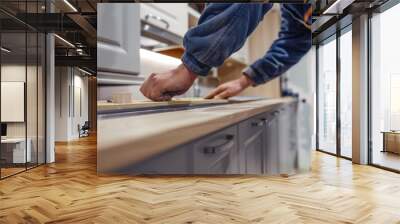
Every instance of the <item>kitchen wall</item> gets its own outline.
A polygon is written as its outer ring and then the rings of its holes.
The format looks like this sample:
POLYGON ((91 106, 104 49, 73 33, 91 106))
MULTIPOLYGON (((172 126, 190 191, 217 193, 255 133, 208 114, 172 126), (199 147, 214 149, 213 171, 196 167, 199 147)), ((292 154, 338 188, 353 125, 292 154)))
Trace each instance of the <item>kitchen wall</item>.
MULTIPOLYGON (((275 5, 264 17, 263 21, 259 24, 253 33, 249 37, 242 49, 239 50, 244 59, 243 62, 249 65, 253 63, 259 58, 263 57, 274 41, 278 36, 280 28, 280 13, 279 6, 275 5)), ((280 83, 280 79, 278 78, 265 84, 254 87, 248 88, 239 95, 245 96, 261 96, 275 98, 281 96, 280 83)), ((238 78, 242 75, 242 71, 246 66, 245 64, 237 63, 232 63, 232 66, 225 66, 217 71, 219 79, 222 83, 238 78)))
MULTIPOLYGON (((261 57, 265 55, 265 54, 272 44, 277 37, 280 29, 280 12, 279 7, 274 6, 272 10, 266 14, 263 20, 249 38, 248 45, 249 64, 251 64, 261 57)), ((280 96, 280 83, 279 79, 274 79, 266 84, 258 86, 254 88, 249 88, 244 91, 241 95, 252 95, 270 97, 275 98, 280 96)))

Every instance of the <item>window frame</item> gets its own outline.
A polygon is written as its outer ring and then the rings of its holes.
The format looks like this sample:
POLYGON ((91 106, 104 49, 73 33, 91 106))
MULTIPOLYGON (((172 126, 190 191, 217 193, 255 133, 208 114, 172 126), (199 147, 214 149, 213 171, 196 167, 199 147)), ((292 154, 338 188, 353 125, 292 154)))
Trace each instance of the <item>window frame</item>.
POLYGON ((340 89, 341 79, 341 68, 340 59, 341 61, 340 48, 341 36, 348 32, 352 32, 352 22, 342 28, 335 30, 337 31, 326 38, 317 42, 316 47, 316 100, 317 98, 316 105, 316 150, 318 151, 349 160, 352 160, 352 158, 342 155, 341 150, 341 121, 340 114, 341 110, 340 109, 341 99, 340 95, 341 91, 340 89), (320 108, 319 95, 319 84, 320 86, 319 79, 320 76, 319 71, 319 53, 320 45, 325 44, 332 41, 336 41, 336 100, 336 153, 329 152, 319 147, 319 112, 320 108))

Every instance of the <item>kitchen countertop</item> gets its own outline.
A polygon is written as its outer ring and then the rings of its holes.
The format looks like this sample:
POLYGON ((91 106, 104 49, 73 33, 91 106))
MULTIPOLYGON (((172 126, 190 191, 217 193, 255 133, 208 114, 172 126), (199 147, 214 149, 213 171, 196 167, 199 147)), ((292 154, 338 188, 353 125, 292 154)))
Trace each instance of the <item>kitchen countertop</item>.
POLYGON ((266 111, 278 105, 293 102, 297 99, 286 97, 281 98, 230 104, 186 110, 133 116, 122 116, 99 118, 98 123, 97 144, 98 154, 97 161, 98 171, 103 172, 108 172, 125 167, 180 145, 191 141, 266 111))

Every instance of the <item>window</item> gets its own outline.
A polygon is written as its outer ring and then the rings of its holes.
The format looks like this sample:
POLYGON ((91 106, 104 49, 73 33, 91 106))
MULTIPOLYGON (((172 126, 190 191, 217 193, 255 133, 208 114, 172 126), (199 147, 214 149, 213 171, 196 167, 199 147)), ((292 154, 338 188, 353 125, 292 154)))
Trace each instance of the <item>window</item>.
POLYGON ((318 131, 317 146, 320 151, 328 152, 346 158, 351 159, 352 155, 352 68, 352 28, 351 24, 340 30, 339 34, 331 36, 331 37, 319 44, 317 61, 318 65, 318 98, 317 105, 318 109, 317 118, 318 131))
POLYGON ((352 38, 351 25, 347 30, 343 31, 344 32, 340 37, 340 154, 345 157, 352 158, 352 38))
POLYGON ((318 133, 317 146, 319 150, 325 151, 331 153, 336 153, 337 144, 336 137, 336 94, 336 80, 337 75, 336 68, 336 39, 332 40, 319 46, 318 51, 318 88, 318 133))
POLYGON ((398 41, 400 38, 400 33, 396 28, 400 19, 400 5, 397 5, 381 13, 373 15, 371 22, 371 76, 370 119, 370 137, 372 142, 371 161, 373 164, 397 170, 400 170, 400 72, 400 64, 398 58, 398 54, 400 51, 400 45, 398 41))

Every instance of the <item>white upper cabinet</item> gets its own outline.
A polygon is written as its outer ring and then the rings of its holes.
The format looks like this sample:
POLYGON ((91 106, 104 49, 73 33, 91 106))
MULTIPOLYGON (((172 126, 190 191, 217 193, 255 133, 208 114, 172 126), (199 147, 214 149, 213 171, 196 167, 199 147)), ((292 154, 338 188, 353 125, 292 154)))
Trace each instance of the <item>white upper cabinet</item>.
POLYGON ((139 56, 140 42, 140 33, 139 6, 136 4, 110 3, 98 4, 97 39, 97 62, 99 74, 112 74, 112 77, 121 76, 129 76, 133 77, 138 75, 140 71, 140 60, 139 56))
POLYGON ((189 7, 187 3, 140 3, 140 15, 141 19, 146 21, 161 28, 164 28, 168 30, 173 33, 183 37, 188 29, 188 23, 189 7))

